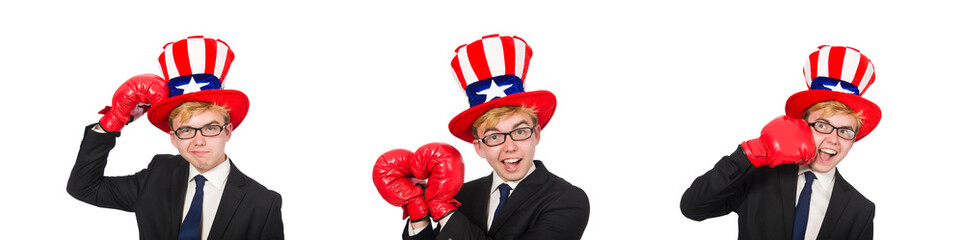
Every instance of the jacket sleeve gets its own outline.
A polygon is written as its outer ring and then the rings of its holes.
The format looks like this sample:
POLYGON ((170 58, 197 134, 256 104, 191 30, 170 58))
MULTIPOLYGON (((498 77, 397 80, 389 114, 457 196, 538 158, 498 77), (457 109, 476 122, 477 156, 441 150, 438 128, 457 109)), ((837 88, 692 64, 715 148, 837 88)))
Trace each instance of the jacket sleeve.
POLYGON ((282 199, 281 195, 273 191, 270 192, 275 196, 273 200, 270 205, 270 210, 268 213, 265 225, 262 230, 262 235, 259 239, 272 240, 283 240, 284 238, 283 224, 281 212, 282 199))
POLYGON ((683 195, 680 202, 680 208, 683 215, 693 220, 700 221, 710 218, 726 215, 735 210, 746 196, 746 180, 751 178, 756 169, 744 154, 743 149, 739 146, 731 155, 725 156, 716 163, 714 167, 701 176, 697 177, 683 195))
POLYGON ((99 207, 112 208, 127 211, 133 211, 141 185, 138 185, 149 175, 149 170, 145 169, 133 175, 116 177, 107 177, 103 176, 109 152, 116 145, 116 139, 121 134, 117 132, 98 133, 91 129, 95 124, 86 126, 84 137, 75 163, 70 174, 67 185, 67 192, 76 199, 99 207))
POLYGON ((872 240, 874 231, 873 226, 873 221, 875 214, 875 206, 871 203, 870 207, 869 208, 870 213, 865 225, 860 232, 860 234, 857 238, 857 239, 866 240, 872 240))

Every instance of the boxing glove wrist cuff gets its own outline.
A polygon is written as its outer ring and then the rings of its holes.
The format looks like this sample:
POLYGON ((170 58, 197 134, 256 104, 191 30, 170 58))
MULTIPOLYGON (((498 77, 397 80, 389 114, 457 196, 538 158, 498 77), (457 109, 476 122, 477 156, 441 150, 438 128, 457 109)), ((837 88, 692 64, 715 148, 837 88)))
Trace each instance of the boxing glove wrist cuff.
POLYGON ((455 211, 455 209, 453 209, 449 211, 436 218, 436 217, 433 216, 433 220, 436 222, 439 222, 446 217, 454 213, 455 211))
POLYGON ((425 219, 430 216, 430 212, 426 203, 423 196, 419 195, 403 206, 404 214, 403 219, 406 218, 410 219, 410 221, 415 222, 425 219))
POLYGON ((108 132, 118 132, 128 123, 126 119, 121 120, 121 116, 117 116, 112 112, 108 112, 103 115, 99 121, 100 124, 103 129, 108 132))
POLYGON ((424 215, 420 217, 416 218, 418 216, 409 216, 409 221, 412 222, 418 222, 426 219, 430 216, 427 214, 424 215))
POLYGON ((758 168, 764 166, 768 164, 766 148, 761 139, 753 139, 745 141, 741 145, 741 146, 747 158, 754 166, 758 168))
POLYGON ((430 212, 432 217, 436 222, 447 216, 456 210, 461 203, 454 199, 443 200, 434 199, 427 201, 428 208, 430 212))

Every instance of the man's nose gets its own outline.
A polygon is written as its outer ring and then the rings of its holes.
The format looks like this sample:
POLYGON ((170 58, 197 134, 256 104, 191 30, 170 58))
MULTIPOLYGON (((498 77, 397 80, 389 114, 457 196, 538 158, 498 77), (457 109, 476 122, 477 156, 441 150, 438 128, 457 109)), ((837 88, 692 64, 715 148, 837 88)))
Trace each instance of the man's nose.
POLYGON ((202 136, 201 134, 197 134, 193 139, 192 137, 192 144, 198 146, 204 146, 206 143, 206 137, 202 136))
POLYGON ((839 129, 835 129, 834 131, 830 133, 827 139, 827 142, 836 144, 837 143, 841 140, 841 137, 839 135, 839 129))
POLYGON ((504 144, 503 150, 507 152, 513 152, 517 150, 518 148, 516 141, 511 139, 512 138, 507 137, 504 144))

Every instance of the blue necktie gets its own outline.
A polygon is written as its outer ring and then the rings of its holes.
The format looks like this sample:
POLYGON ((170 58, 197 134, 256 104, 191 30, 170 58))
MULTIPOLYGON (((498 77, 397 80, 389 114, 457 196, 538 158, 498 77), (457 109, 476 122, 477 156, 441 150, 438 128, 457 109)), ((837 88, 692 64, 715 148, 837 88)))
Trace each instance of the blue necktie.
POLYGON ((806 181, 801 193, 795 210, 793 230, 793 240, 803 240, 806 234, 806 231, 809 213, 813 180, 817 177, 811 172, 809 171, 804 173, 806 181))
POLYGON ((199 240, 201 233, 202 210, 203 206, 203 189, 206 178, 201 175, 196 175, 194 179, 196 186, 196 191, 191 204, 187 215, 182 223, 178 237, 178 240, 199 240))
POLYGON ((499 203, 497 207, 493 216, 493 220, 498 216, 501 209, 504 205, 509 195, 510 191, 512 188, 508 185, 505 183, 503 183, 498 186, 500 193, 499 203))

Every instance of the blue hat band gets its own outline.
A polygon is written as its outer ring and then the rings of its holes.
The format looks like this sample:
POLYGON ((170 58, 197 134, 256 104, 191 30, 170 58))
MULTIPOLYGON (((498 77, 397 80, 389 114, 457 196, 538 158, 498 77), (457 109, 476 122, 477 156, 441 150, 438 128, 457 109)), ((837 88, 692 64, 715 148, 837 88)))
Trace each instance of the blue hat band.
POLYGON ((859 96, 860 95, 858 87, 849 82, 844 81, 837 79, 826 77, 817 77, 812 80, 810 90, 827 90, 845 93, 851 94, 859 96))
POLYGON ((516 75, 503 75, 499 76, 477 81, 468 85, 465 90, 471 107, 502 97, 517 93, 521 93, 524 92, 523 82, 516 75))
POLYGON ((187 75, 173 78, 168 81, 168 85, 170 92, 170 97, 172 97, 188 93, 196 92, 204 90, 215 90, 222 89, 221 82, 217 77, 212 74, 203 73, 199 74, 187 75))

